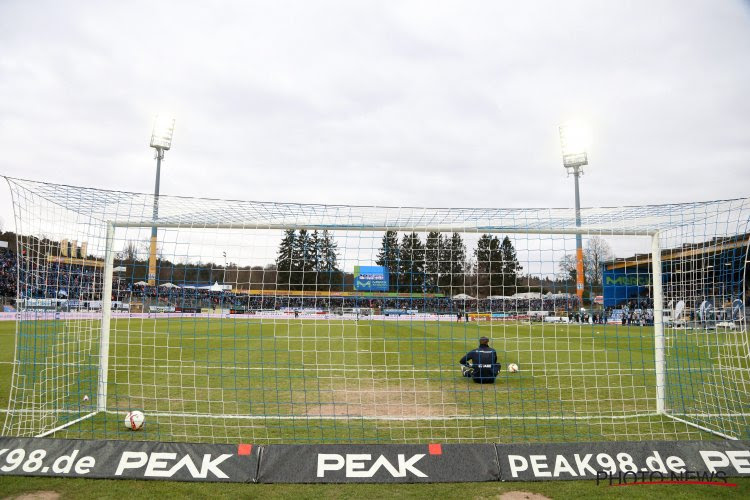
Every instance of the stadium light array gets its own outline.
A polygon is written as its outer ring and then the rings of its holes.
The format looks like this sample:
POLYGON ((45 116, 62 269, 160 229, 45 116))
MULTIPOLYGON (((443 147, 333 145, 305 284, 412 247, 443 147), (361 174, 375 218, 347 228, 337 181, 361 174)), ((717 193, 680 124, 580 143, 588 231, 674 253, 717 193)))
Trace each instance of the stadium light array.
POLYGON ((163 115, 159 114, 155 119, 150 142, 150 147, 157 149, 166 150, 170 150, 174 130, 175 118, 169 115, 163 115))
MULTIPOLYGON (((575 210, 576 226, 581 227, 579 183, 579 177, 583 172, 581 167, 588 165, 587 150, 590 143, 590 135, 588 127, 579 122, 569 121, 559 127, 560 138, 563 158, 563 163, 569 174, 573 172, 575 183, 575 210)), ((576 236, 576 292, 582 304, 584 293, 584 274, 582 236, 579 232, 576 236)))
MULTIPOLYGON (((153 215, 153 219, 156 223, 158 217, 161 160, 164 158, 164 152, 170 149, 174 130, 175 118, 167 114, 158 114, 155 119, 150 142, 150 146, 156 150, 156 157, 157 163, 154 196, 153 215)), ((157 270, 156 268, 157 240, 157 226, 153 225, 151 233, 150 246, 149 266, 147 280, 149 286, 155 286, 157 270)))
POLYGON ((588 165, 587 150, 590 144, 590 133, 588 127, 579 122, 567 122, 559 127, 561 144, 562 150, 563 162, 566 169, 578 169, 583 166, 588 165))

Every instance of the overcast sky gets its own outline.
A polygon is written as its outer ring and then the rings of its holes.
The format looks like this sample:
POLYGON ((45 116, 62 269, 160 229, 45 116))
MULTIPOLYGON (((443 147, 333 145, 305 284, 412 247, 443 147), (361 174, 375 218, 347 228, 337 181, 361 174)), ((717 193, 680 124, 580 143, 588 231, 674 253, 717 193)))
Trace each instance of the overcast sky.
MULTIPOLYGON (((750 196, 750 2, 737 0, 592 2, 442 1, 97 2, 1 0, 0 5, 0 173, 29 179, 144 192, 153 191, 155 163, 148 143, 154 113, 171 110, 178 119, 172 149, 167 153, 161 183, 163 194, 256 200, 395 205, 487 207, 573 206, 573 185, 561 165, 557 124, 573 118, 588 121, 593 132, 590 163, 581 185, 583 206, 641 204, 750 196)), ((6 230, 12 228, 7 186, 0 187, 0 213, 6 230)))

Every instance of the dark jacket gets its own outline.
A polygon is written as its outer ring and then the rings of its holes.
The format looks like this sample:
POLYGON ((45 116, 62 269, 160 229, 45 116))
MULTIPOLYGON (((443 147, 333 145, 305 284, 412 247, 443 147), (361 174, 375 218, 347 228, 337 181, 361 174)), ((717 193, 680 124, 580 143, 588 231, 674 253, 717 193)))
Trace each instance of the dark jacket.
POLYGON ((497 354, 495 350, 487 345, 480 345, 479 347, 469 352, 459 360, 460 364, 473 367, 473 372, 472 377, 475 382, 494 382, 500 369, 500 365, 497 361, 497 354))

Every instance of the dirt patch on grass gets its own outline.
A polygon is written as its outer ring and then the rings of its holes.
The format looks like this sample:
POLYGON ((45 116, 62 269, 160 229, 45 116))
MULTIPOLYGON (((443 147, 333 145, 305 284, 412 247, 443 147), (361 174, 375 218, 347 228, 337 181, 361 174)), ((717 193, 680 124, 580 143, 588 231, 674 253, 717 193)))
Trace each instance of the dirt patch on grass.
POLYGON ((325 391, 321 391, 319 404, 311 404, 308 399, 305 415, 321 417, 332 416, 355 416, 397 418, 453 417, 464 413, 451 395, 438 388, 432 389, 416 381, 402 381, 398 383, 378 382, 364 383, 360 380, 343 387, 335 387, 325 391))
POLYGON ((19 500, 58 500, 61 496, 58 492, 49 490, 39 490, 41 491, 36 491, 24 493, 16 496, 6 497, 6 499, 19 500))
POLYGON ((502 494, 497 497, 500 500, 551 500, 550 498, 540 494, 531 492, 519 491, 509 491, 502 494))

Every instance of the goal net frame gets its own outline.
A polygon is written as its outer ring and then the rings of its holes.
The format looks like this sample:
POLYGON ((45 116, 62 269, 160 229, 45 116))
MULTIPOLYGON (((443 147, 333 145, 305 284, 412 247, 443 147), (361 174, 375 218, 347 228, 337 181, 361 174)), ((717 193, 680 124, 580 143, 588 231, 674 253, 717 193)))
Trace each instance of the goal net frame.
MULTIPOLYGON (((534 230, 534 234, 567 235, 592 235, 605 234, 609 236, 647 236, 651 238, 652 265, 654 296, 654 344, 656 391, 656 415, 663 415, 701 430, 729 439, 738 439, 733 437, 672 415, 665 411, 665 371, 666 367, 664 337, 662 279, 661 250, 658 230, 646 231, 625 231, 614 229, 599 228, 593 229, 580 228, 573 230, 534 230)), ((99 375, 96 411, 36 436, 45 437, 107 410, 107 401, 110 346, 111 300, 114 263, 114 238, 116 229, 128 227, 147 228, 155 224, 137 223, 125 221, 107 222, 104 276, 103 280, 102 321, 100 342, 99 375)), ((431 226, 402 228, 390 227, 365 228, 369 231, 380 231, 406 229, 417 232, 446 231, 465 233, 514 234, 521 233, 525 234, 531 231, 520 231, 515 228, 496 228, 486 229, 431 226)), ((256 226, 252 229, 275 229, 340 230, 363 230, 362 226, 334 226, 270 225, 256 226)), ((215 224, 205 229, 238 229, 237 225, 229 224, 215 224)), ((156 224, 157 228, 180 228, 180 224, 156 224)))
MULTIPOLYGON (((732 423, 724 433, 720 423, 718 428, 703 424, 699 417, 694 422, 690 414, 673 410, 670 406, 674 397, 670 392, 667 370, 668 363, 672 367, 672 361, 667 361, 668 346, 665 336, 665 314, 672 306, 665 306, 664 269, 662 253, 669 246, 662 243, 670 238, 683 238, 679 229, 676 237, 673 231, 680 226, 681 221, 674 222, 675 206, 665 210, 673 210, 661 218, 650 219, 649 207, 634 217, 635 223, 619 225, 607 219, 606 210, 614 212, 619 209, 593 209, 602 211, 589 218, 593 223, 572 227, 573 222, 558 214, 556 218, 540 209, 537 221, 530 223, 519 213, 503 214, 501 210, 497 210, 497 219, 466 217, 466 223, 426 224, 415 223, 419 218, 418 214, 399 219, 354 217, 352 221, 338 219, 333 223, 321 223, 322 218, 284 217, 269 217, 270 220, 284 220, 284 222, 262 222, 262 215, 255 218, 243 218, 242 214, 225 216, 230 222, 214 222, 226 214, 218 211, 193 222, 190 212, 179 213, 174 210, 165 218, 150 219, 148 214, 136 215, 131 218, 103 217, 94 221, 96 228, 93 232, 104 237, 98 236, 99 241, 104 240, 103 259, 99 253, 97 259, 102 259, 101 286, 100 325, 96 341, 98 345, 96 364, 96 383, 95 406, 89 412, 36 434, 37 437, 50 436, 101 414, 120 414, 121 408, 112 406, 110 396, 110 364, 112 360, 113 287, 117 246, 117 231, 130 228, 141 230, 156 228, 160 230, 237 231, 280 231, 297 230, 366 233, 402 232, 417 233, 453 233, 483 235, 546 235, 558 237, 582 236, 631 237, 647 238, 650 242, 650 251, 643 261, 648 263, 651 282, 653 306, 653 384, 646 392, 647 396, 653 389, 653 399, 649 399, 648 411, 635 404, 636 410, 622 408, 620 415, 613 411, 609 414, 603 414, 600 418, 614 420, 655 416, 670 420, 712 435, 728 439, 737 439, 743 424, 732 423), (499 225, 493 225, 491 220, 506 221, 499 225)), ((403 420, 426 421, 428 426, 431 420, 469 420, 481 418, 463 414, 428 418, 412 417, 389 417, 377 414, 370 416, 355 415, 355 420, 403 420)), ((299 419, 304 421, 310 415, 247 415, 247 417, 269 420, 299 419)), ((728 405, 719 407, 718 415, 701 415, 709 418, 714 417, 723 418, 732 405, 736 406, 743 400, 730 399, 728 405)), ((50 410, 36 410, 19 407, 8 411, 3 432, 8 432, 8 424, 12 412, 21 413, 27 411, 54 411, 50 410)), ((587 414, 567 417, 563 414, 550 415, 550 420, 598 418, 587 414)), ((348 415, 322 415, 313 417, 317 420, 346 420, 348 415)), ((497 419, 507 418, 532 419, 540 418, 533 413, 526 416, 497 415, 497 419)), ((133 195, 142 197, 137 201, 147 207, 157 201, 144 195, 133 195)), ((745 217, 747 205, 740 205, 740 214, 745 217)), ((228 414, 215 416, 219 418, 231 418, 237 415, 228 414)), ((15 382, 18 363, 17 356, 13 376, 15 382)), ((705 237, 709 238, 718 235, 709 231, 705 237)), ((747 280, 747 267, 745 267, 743 280, 747 280)), ((97 196, 97 190, 92 190, 91 197, 97 196)), ((740 417, 746 419, 750 414, 743 413, 740 417)), ((16 386, 11 387, 11 400, 16 386)), ((336 319, 327 319, 330 326, 336 319)), ((623 220, 628 220, 625 215, 619 214, 623 220)), ((692 234, 693 239, 703 237, 692 234)), ((743 388, 742 397, 748 394, 743 388)), ((696 224, 697 216, 690 223, 696 224)), ((639 395, 639 402, 646 399, 639 395)), ((19 293, 21 283, 19 270, 19 293)), ((222 200, 202 200, 220 202, 222 200)), ((226 205, 218 208, 226 210, 226 205)), ((740 228, 744 221, 740 218, 740 228)), ((743 328, 743 336, 748 333, 743 328)), ((69 207, 62 207, 68 210, 74 210, 69 207)), ((149 418, 148 408, 145 417, 149 418)), ((414 209, 427 211, 432 209, 414 209)), ((643 365, 648 362, 644 358, 643 365)))

